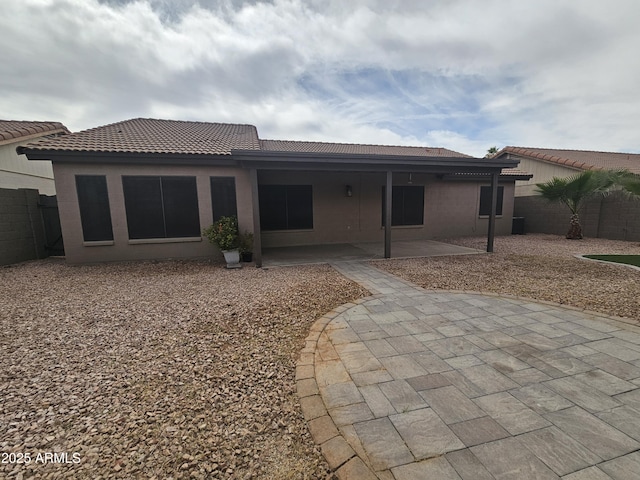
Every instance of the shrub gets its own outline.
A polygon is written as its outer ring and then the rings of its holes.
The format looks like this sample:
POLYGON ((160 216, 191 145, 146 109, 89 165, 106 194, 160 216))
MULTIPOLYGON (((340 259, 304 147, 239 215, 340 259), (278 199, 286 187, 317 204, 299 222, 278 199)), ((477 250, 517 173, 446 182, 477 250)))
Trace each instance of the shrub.
POLYGON ((239 245, 240 253, 253 253, 253 233, 246 231, 239 236, 239 245))
POLYGON ((220 250, 232 250, 238 248, 238 228, 237 219, 234 215, 227 217, 222 217, 201 232, 212 244, 217 245, 220 250))

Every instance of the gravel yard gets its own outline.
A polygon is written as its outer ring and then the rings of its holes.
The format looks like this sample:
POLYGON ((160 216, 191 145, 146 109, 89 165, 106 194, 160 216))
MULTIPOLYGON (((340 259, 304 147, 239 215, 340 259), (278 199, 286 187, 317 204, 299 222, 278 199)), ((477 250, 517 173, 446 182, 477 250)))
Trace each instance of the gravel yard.
MULTIPOLYGON (((53 259, 0 268, 0 454, 30 453, 29 465, 0 464, 0 478, 136 478, 315 479, 332 478, 328 466, 309 435, 295 393, 295 362, 311 323, 336 306, 369 294, 323 265, 267 269, 246 268, 232 271, 204 262, 150 262, 68 267, 63 261, 53 259), (35 456, 49 452, 67 452, 69 464, 44 463, 35 456)), ((640 254, 640 243, 589 239, 574 242, 554 235, 534 235, 497 237, 494 254, 441 257, 373 262, 376 266, 425 287, 497 292, 563 303, 639 321, 640 317, 640 270, 575 259, 574 253, 617 253, 640 254)), ((486 238, 451 239, 450 242, 484 250, 486 238)))
MULTIPOLYGON (((154 262, 73 267, 52 259, 0 268, 0 453, 31 454, 29 465, 0 464, 0 478, 176 478, 253 478, 298 479, 327 477, 328 466, 309 435, 295 393, 295 362, 311 324, 326 311, 368 293, 325 266, 266 269, 247 268, 231 271, 203 262, 154 262), (68 464, 44 463, 37 453, 66 452, 68 464)), ((5 462, 21 457, 3 455, 5 462)))
MULTIPOLYGON (((635 323, 640 323, 640 271, 625 267, 577 259, 574 254, 640 254, 640 242, 628 242, 599 239, 568 240, 561 236, 540 234, 496 237, 493 254, 440 257, 373 262, 375 266, 429 289, 445 289, 496 292, 555 302, 627 318, 635 323)), ((484 250, 486 246, 486 236, 445 240, 451 243, 484 250)))

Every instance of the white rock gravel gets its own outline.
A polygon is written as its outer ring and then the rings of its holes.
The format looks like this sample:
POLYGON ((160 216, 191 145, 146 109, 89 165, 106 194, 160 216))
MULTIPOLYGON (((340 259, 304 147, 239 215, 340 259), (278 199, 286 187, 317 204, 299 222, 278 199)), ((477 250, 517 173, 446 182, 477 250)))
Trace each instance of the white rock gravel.
MULTIPOLYGON (((561 236, 541 234, 528 234, 496 237, 493 254, 421 258, 374 262, 374 265, 426 288, 493 292, 549 301, 616 316, 625 317, 633 323, 640 323, 640 271, 621 266, 577 259, 575 254, 631 254, 640 255, 640 242, 629 242, 589 238, 581 240, 568 240, 561 236)), ((482 250, 486 249, 486 237, 469 237, 444 240, 448 242, 482 250)))
POLYGON ((316 266, 267 269, 246 268, 230 271, 205 262, 149 262, 73 267, 53 259, 0 268, 0 453, 30 453, 31 464, 0 464, 0 478, 85 478, 226 479, 262 478, 285 479, 326 478, 330 469, 309 435, 295 392, 295 363, 310 326, 322 313, 368 293, 327 266, 316 266), (81 462, 62 464, 35 462, 38 453, 66 452, 70 463, 77 452, 81 462))

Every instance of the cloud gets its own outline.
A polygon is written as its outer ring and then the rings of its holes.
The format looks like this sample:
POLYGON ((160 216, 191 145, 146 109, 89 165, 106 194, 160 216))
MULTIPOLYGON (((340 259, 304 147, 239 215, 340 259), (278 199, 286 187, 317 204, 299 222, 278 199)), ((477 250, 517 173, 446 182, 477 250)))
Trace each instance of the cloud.
POLYGON ((640 121, 640 100, 637 93, 640 71, 635 51, 640 35, 636 25, 640 4, 631 0, 618 0, 615 8, 596 0, 482 1, 362 0, 354 3, 337 0, 101 0, 3 0, 0 10, 0 38, 5 46, 0 53, 0 111, 8 118, 61 120, 75 131, 137 116, 254 123, 263 137, 443 146, 482 157, 489 146, 518 145, 640 151, 634 126, 640 121))

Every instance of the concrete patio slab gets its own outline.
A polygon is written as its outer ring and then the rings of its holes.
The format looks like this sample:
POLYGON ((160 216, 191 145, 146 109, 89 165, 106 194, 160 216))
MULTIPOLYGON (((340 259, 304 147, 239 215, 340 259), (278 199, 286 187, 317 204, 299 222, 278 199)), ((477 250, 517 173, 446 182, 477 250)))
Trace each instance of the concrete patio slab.
POLYGON ((339 478, 418 479, 424 478, 453 479, 636 479, 640 460, 640 328, 614 318, 549 303, 468 292, 427 291, 359 261, 333 263, 336 269, 371 291, 372 296, 330 312, 311 331, 297 371, 298 391, 311 433, 339 478))
MULTIPOLYGON (((299 246, 263 248, 263 267, 354 261, 363 261, 384 258, 384 246, 382 242, 343 244, 308 245, 299 246)), ((485 253, 483 251, 431 240, 423 240, 419 241, 394 241, 392 247, 392 258, 404 258, 434 256, 476 254, 485 253)))

